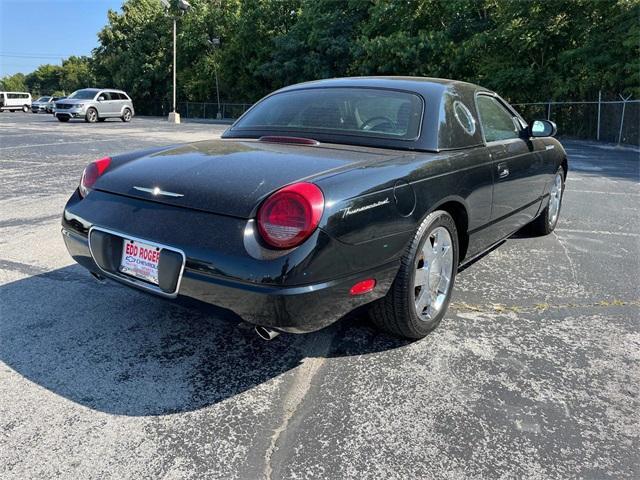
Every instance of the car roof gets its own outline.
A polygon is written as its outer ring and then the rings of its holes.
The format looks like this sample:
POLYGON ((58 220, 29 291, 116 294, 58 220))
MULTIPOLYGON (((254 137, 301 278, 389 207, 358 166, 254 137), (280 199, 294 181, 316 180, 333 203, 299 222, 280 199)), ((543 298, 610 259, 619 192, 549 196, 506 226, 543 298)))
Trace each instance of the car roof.
POLYGON ((126 91, 118 89, 112 88, 105 88, 90 87, 86 88, 83 88, 78 90, 78 91, 82 90, 87 91, 92 91, 96 92, 109 91, 127 94, 126 91))
POLYGON ((300 83, 279 89, 280 92, 290 90, 321 87, 360 87, 387 88, 413 91, 419 93, 425 93, 429 91, 438 92, 447 89, 456 89, 489 91, 480 86, 467 82, 448 79, 429 77, 395 76, 363 76, 361 77, 346 77, 318 80, 300 83))
MULTIPOLYGON (((373 88, 398 90, 420 95, 424 100, 424 107, 422 127, 420 136, 415 142, 403 142, 411 149, 436 151, 475 147, 483 143, 480 128, 474 128, 473 132, 464 132, 460 123, 455 119, 454 106, 460 102, 468 109, 477 125, 478 115, 475 103, 475 95, 480 92, 496 95, 495 93, 483 87, 467 82, 442 78, 399 76, 365 76, 325 79, 295 84, 283 88, 270 95, 299 90, 321 88, 373 88)), ((385 146, 384 141, 389 148, 396 148, 397 141, 386 139, 377 146, 385 146)))

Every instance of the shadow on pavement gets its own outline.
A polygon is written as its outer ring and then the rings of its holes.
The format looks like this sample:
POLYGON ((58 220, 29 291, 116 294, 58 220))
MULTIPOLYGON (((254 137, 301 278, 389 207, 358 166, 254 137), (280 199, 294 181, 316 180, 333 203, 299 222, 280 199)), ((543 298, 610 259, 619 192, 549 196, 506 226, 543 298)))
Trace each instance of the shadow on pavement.
POLYGON ((577 173, 594 178, 607 177, 636 182, 640 179, 640 153, 634 149, 624 148, 619 148, 609 145, 599 145, 586 142, 574 141, 561 141, 567 152, 570 179, 572 173, 577 173))
POLYGON ((318 355, 315 345, 324 334, 333 338, 329 356, 359 355, 401 347, 409 342, 376 333, 360 317, 345 319, 321 332, 298 336, 284 334, 269 343, 259 339, 251 327, 229 312, 218 309, 194 309, 112 283, 98 284, 80 267, 74 265, 23 279, 0 287, 0 360, 25 378, 69 400, 103 412, 128 416, 157 415, 195 410, 227 399, 259 385, 296 367, 305 357, 318 355))

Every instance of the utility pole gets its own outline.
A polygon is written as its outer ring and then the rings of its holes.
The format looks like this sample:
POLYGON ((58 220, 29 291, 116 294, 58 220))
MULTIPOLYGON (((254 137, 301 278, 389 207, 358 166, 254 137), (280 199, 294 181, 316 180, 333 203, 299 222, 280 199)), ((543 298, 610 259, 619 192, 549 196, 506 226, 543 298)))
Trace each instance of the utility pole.
POLYGON ((172 112, 169 116, 169 122, 174 123, 180 123, 180 115, 176 111, 176 81, 177 59, 177 48, 176 44, 177 40, 177 21, 175 17, 173 19, 173 84, 172 107, 172 112))
MULTIPOLYGON (((177 69, 177 17, 175 14, 173 17, 173 74, 172 103, 172 111, 168 117, 168 122, 179 124, 180 122, 180 116, 176 109, 176 93, 177 89, 176 85, 177 83, 176 79, 177 69)), ((170 11, 173 3, 173 5, 177 5, 181 15, 187 12, 192 6, 185 0, 161 0, 167 10, 170 11)))
MULTIPOLYGON (((221 119, 222 117, 220 100, 219 89, 218 77, 217 70, 217 65, 218 64, 214 63, 214 72, 216 85, 217 105, 218 106, 216 118, 221 119)), ((210 45, 214 48, 219 47, 221 43, 220 38, 208 38, 207 40, 210 45)))

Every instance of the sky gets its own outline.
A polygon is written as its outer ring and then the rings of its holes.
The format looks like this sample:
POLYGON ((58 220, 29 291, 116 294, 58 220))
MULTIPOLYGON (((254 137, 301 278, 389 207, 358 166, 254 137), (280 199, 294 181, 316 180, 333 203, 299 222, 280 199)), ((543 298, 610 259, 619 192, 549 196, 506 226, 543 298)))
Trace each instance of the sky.
POLYGON ((123 0, 0 0, 0 77, 20 72, 29 73, 43 63, 60 64, 62 59, 72 55, 89 55, 97 45, 97 34, 106 23, 108 9, 119 10, 123 0))

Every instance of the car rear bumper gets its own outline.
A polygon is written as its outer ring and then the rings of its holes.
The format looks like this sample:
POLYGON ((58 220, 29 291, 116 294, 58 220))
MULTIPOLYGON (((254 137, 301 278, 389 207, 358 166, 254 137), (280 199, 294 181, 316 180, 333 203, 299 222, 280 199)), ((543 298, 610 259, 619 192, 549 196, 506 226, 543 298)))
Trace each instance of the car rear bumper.
POLYGON ((67 250, 75 261, 96 275, 103 276, 138 289, 172 298, 186 297, 230 310, 252 324, 264 326, 291 333, 303 333, 317 330, 329 325, 356 308, 380 298, 389 290, 399 266, 394 263, 344 278, 313 284, 287 287, 251 284, 206 274, 188 267, 183 270, 180 276, 176 295, 163 295, 157 288, 134 279, 116 271, 106 271, 98 265, 90 249, 88 238, 75 232, 63 228, 62 233, 67 250), (364 295, 352 296, 349 293, 351 286, 364 278, 376 278, 376 286, 374 291, 364 295))
MULTIPOLYGON (((324 232, 317 231, 306 251, 304 245, 277 259, 255 258, 248 253, 241 241, 247 220, 225 217, 95 192, 82 201, 77 193, 69 200, 63 219, 63 237, 68 251, 76 262, 94 273, 138 289, 170 298, 186 297, 231 310, 249 323, 295 333, 311 332, 331 324, 354 309, 384 296, 391 286, 399 267, 399 259, 381 257, 377 266, 357 267, 352 262, 359 261, 350 247, 330 239, 324 232), (185 256, 174 283, 163 290, 118 272, 121 253, 97 254, 96 242, 88 237, 94 230, 114 232, 113 245, 122 245, 122 238, 132 238, 158 245, 165 245, 185 256), (356 283, 369 278, 376 279, 376 287, 371 292, 355 296, 350 295, 350 289, 356 283), (136 217, 148 219, 140 223, 131 220, 136 217)), ((163 268, 161 259, 159 274, 163 268)))

